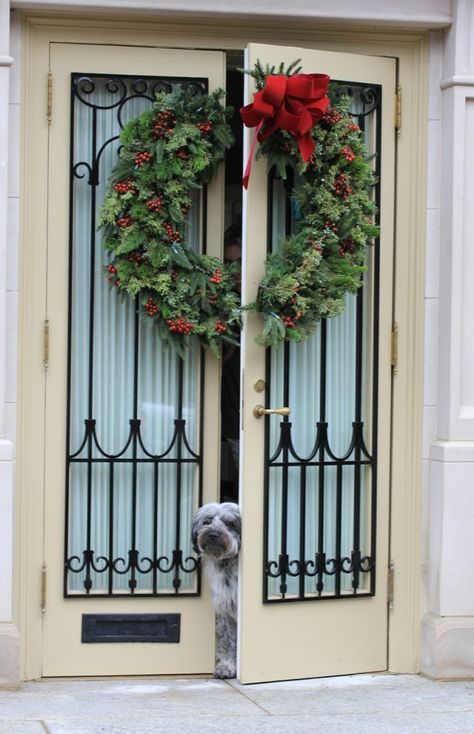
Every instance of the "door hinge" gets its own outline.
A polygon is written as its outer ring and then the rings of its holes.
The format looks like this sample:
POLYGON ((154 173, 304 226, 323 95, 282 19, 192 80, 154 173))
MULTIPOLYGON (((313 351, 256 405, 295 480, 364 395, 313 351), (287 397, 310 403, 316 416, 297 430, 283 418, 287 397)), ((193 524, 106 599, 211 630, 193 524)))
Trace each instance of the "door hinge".
POLYGON ((394 125, 396 132, 397 136, 400 135, 401 129, 402 117, 401 119, 402 93, 401 85, 398 85, 396 89, 394 104, 395 109, 394 110, 394 125))
POLYGON ((44 369, 48 369, 49 363, 49 319, 46 318, 44 321, 43 334, 43 363, 44 369))
POLYGON ((387 594, 388 609, 393 609, 394 603, 394 563, 390 561, 388 568, 387 594))
POLYGON ((393 371, 393 375, 397 373, 398 365, 398 324, 399 323, 395 322, 392 327, 391 338, 391 366, 393 371))
POLYGON ((52 120, 52 97, 53 79, 53 75, 51 71, 48 72, 47 87, 47 119, 49 125, 52 120))
POLYGON ((47 577, 47 567, 43 563, 41 573, 41 612, 44 614, 46 610, 46 599, 47 577))

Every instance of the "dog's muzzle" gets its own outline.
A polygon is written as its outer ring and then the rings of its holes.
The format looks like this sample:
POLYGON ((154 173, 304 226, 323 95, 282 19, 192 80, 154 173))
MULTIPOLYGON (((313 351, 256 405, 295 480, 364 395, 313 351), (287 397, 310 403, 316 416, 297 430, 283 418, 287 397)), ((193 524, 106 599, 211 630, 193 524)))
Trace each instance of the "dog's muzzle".
POLYGON ((202 532, 199 540, 199 544, 202 550, 211 555, 218 556, 226 553, 229 549, 229 543, 227 538, 223 534, 216 530, 210 529, 210 530, 202 532))

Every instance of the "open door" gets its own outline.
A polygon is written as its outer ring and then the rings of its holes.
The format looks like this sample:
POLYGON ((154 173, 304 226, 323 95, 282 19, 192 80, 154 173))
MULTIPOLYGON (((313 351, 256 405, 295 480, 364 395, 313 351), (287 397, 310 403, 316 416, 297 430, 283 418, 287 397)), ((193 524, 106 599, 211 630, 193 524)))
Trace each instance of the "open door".
MULTIPOLYGON (((389 527, 390 407, 391 385, 390 348, 391 339, 395 136, 393 114, 396 69, 394 59, 252 44, 247 49, 245 68, 252 69, 256 61, 277 66, 301 59, 303 73, 327 73, 333 81, 345 82, 352 95, 354 118, 364 130, 378 179, 377 192, 381 235, 368 256, 365 284, 356 296, 347 297, 345 313, 323 324, 308 342, 263 350, 254 340, 261 324, 258 315, 246 315, 242 340, 243 396, 241 446, 241 501, 244 521, 241 560, 239 639, 240 681, 246 683, 385 670, 387 666, 387 595, 389 527), (268 408, 290 407, 291 416, 254 417, 254 407, 259 403, 268 408)), ((262 276, 266 251, 292 228, 284 185, 267 174, 266 159, 254 161, 244 204, 243 303, 255 300, 257 284, 262 276)), ((255 130, 245 131, 244 154, 245 162, 255 130)), ((248 80, 245 103, 252 101, 254 91, 252 79, 248 80)))

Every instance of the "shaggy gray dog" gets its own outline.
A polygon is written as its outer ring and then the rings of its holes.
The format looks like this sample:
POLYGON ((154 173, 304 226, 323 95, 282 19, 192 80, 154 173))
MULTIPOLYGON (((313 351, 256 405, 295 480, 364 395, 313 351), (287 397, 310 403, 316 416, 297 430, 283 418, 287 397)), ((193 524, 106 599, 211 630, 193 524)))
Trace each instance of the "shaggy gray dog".
POLYGON ((214 678, 234 678, 236 674, 237 610, 238 557, 241 535, 241 515, 237 504, 226 502, 224 503, 210 503, 203 506, 195 514, 192 530, 192 540, 195 551, 201 556, 209 583, 216 615, 216 661, 214 678))

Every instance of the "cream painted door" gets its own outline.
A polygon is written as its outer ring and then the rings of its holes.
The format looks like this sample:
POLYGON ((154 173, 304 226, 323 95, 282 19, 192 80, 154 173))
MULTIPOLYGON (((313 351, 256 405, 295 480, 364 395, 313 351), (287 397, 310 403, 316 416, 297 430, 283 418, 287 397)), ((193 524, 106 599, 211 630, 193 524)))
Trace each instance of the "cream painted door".
MULTIPOLYGON (((246 316, 242 347, 244 375, 241 446, 241 497, 243 516, 239 633, 239 670, 242 683, 386 670, 387 666, 387 585, 389 526, 390 407, 391 383, 390 350, 392 297, 394 162, 395 136, 394 125, 395 59, 250 44, 244 68, 252 69, 257 59, 270 66, 302 59, 303 71, 329 74, 331 79, 349 83, 360 122, 364 127, 380 180, 379 193, 381 237, 371 253, 366 285, 358 298, 348 299, 345 316, 328 321, 307 344, 289 345, 265 351, 254 343, 260 321, 255 315, 246 316), (290 419, 273 416, 263 419, 254 418, 253 406, 264 403, 268 408, 290 407, 290 419), (261 380, 266 382, 265 392, 257 391, 261 380)), ((244 303, 254 300, 268 241, 276 242, 285 229, 285 191, 277 180, 269 188, 265 160, 254 160, 248 191, 244 198, 244 303)), ((245 161, 254 131, 245 134, 244 155, 245 161)), ((253 100, 250 80, 245 102, 253 100)))
MULTIPOLYGON (((47 313, 50 326, 49 366, 46 379, 44 568, 43 676, 212 673, 214 662, 214 617, 206 586, 202 591, 190 544, 190 523, 197 504, 218 498, 218 363, 212 356, 204 364, 197 349, 185 363, 161 349, 155 333, 136 317, 133 302, 119 300, 104 281, 104 261, 97 226, 97 215, 111 168, 116 160, 120 125, 150 106, 154 92, 188 80, 211 90, 225 85, 225 56, 220 52, 52 43, 49 51, 54 94, 53 115, 49 132, 47 313), (200 375, 205 375, 205 407, 200 375)), ((223 186, 221 173, 208 189, 207 217, 201 202, 193 223, 195 240, 206 239, 207 251, 219 254, 222 241, 223 186)))

